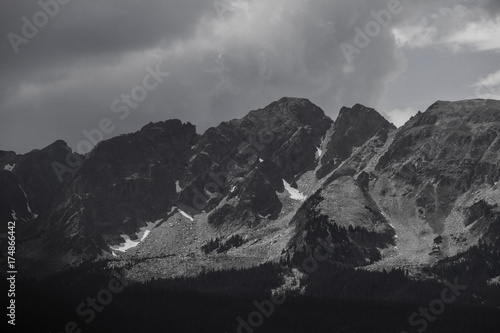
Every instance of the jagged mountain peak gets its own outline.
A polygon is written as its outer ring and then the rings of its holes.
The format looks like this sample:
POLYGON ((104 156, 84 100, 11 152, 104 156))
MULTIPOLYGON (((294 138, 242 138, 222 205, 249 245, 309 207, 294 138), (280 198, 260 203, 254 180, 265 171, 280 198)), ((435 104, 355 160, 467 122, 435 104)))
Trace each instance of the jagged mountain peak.
POLYGON ((354 148, 359 147, 378 134, 384 142, 387 138, 387 134, 391 131, 396 130, 396 127, 375 110, 359 104, 355 104, 352 108, 344 107, 340 110, 339 115, 336 120, 326 139, 326 150, 321 159, 322 166, 317 170, 317 177, 322 178, 339 166, 345 160, 350 156, 354 148))
POLYGON ((492 107, 496 107, 500 104, 500 100, 486 99, 466 99, 468 100, 447 101, 439 100, 432 104, 426 111, 435 110, 440 110, 441 113, 452 112, 456 112, 460 110, 465 111, 470 111, 475 112, 480 111, 483 109, 487 109, 492 107))
POLYGON ((180 128, 184 126, 190 126, 188 127, 195 126, 190 123, 191 122, 183 123, 181 120, 177 119, 170 119, 168 120, 156 122, 151 122, 144 126, 143 126, 139 132, 158 131, 165 131, 174 130, 180 128))
POLYGON ((122 165, 126 162, 133 163, 134 160, 141 159, 149 160, 150 155, 145 152, 153 152, 162 156, 160 160, 172 156, 176 152, 183 152, 186 148, 195 144, 199 136, 196 132, 196 127, 190 123, 184 123, 176 119, 147 124, 135 133, 125 134, 100 142, 92 151, 86 160, 88 164, 97 160, 108 160, 113 163, 122 165))
POLYGON ((305 98, 287 97, 282 97, 277 101, 273 102, 264 108, 267 109, 273 108, 275 107, 279 107, 289 109, 293 109, 293 107, 314 106, 315 106, 310 100, 305 98))
POLYGON ((471 124, 488 123, 496 122, 500 121, 500 101, 496 100, 480 99, 474 99, 472 100, 450 101, 437 101, 430 106, 425 112, 419 112, 414 116, 405 124, 406 128, 427 125, 437 125, 446 128, 448 127, 453 128, 460 124, 467 123, 471 124))
POLYGON ((329 126, 333 121, 328 117, 327 117, 322 109, 307 99, 299 98, 284 97, 268 105, 262 109, 251 111, 244 117, 238 120, 244 125, 250 121, 255 122, 263 121, 270 122, 274 122, 276 121, 283 122, 295 119, 299 121, 300 125, 309 125, 316 124, 320 122, 328 123, 329 126))
POLYGON ((364 126, 368 127, 367 125, 373 129, 377 130, 381 128, 396 129, 394 125, 388 121, 378 112, 374 108, 367 107, 361 104, 356 104, 352 107, 342 107, 336 120, 335 119, 336 128, 340 129, 344 126, 348 126, 350 127, 355 126, 359 127, 364 126))

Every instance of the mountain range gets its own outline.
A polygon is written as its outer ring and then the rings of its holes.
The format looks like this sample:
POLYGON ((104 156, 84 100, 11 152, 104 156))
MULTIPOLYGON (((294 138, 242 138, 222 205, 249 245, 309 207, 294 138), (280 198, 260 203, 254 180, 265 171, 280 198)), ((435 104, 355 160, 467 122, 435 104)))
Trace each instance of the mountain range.
MULTIPOLYGON (((240 119, 229 120, 198 135, 194 125, 176 119, 147 124, 140 131, 99 142, 90 153, 83 155, 74 152, 61 139, 45 148, 22 155, 0 150, 0 224, 5 232, 8 221, 16 221, 18 267, 25 275, 46 276, 86 263, 105 260, 108 266, 124 270, 129 278, 138 281, 196 275, 207 270, 255 267, 260 264, 285 262, 310 255, 321 244, 328 249, 329 261, 374 272, 402 268, 412 276, 424 279, 432 275, 430 268, 440 263, 460 263, 469 249, 480 244, 496 244, 500 238, 500 100, 438 101, 397 128, 374 109, 359 104, 341 109, 335 122, 308 99, 283 98, 240 119)), ((483 277, 488 281, 499 281, 492 273, 483 277)), ((293 271, 293 278, 300 279, 300 272, 293 271)))

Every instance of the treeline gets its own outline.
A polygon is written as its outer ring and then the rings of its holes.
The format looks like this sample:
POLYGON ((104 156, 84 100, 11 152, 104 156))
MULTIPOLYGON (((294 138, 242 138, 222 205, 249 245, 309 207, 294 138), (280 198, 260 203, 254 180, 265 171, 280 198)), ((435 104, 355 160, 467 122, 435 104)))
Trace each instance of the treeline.
POLYGON ((195 277, 181 277, 170 279, 154 279, 148 282, 144 283, 144 286, 157 290, 181 291, 185 290, 239 297, 268 297, 272 290, 283 284, 283 267, 276 263, 267 263, 247 269, 232 269, 217 271, 207 271, 205 270, 195 277))
POLYGON ((381 259, 381 255, 377 248, 385 248, 389 244, 394 244, 394 232, 391 228, 384 232, 380 232, 370 231, 363 227, 350 225, 346 227, 340 225, 319 210, 318 205, 324 200, 318 192, 308 199, 298 213, 302 217, 296 222, 298 230, 304 230, 305 232, 299 231, 293 238, 291 243, 297 244, 287 250, 286 257, 290 254, 292 264, 297 265, 305 258, 313 254, 317 246, 319 240, 323 240, 331 245, 330 247, 329 256, 330 261, 342 264, 351 267, 365 266, 381 259))
MULTIPOLYGON (((87 263, 42 280, 18 280, 16 298, 19 323, 36 323, 39 331, 62 332, 69 321, 76 321, 84 331, 93 332, 236 332, 238 327, 237 317, 247 320, 249 315, 257 310, 254 303, 269 300, 272 290, 284 285, 296 269, 306 273, 300 281, 300 292, 288 290, 286 303, 275 306, 272 315, 263 317, 262 325, 255 327, 255 332, 386 332, 416 331, 408 323, 409 316, 439 298, 446 287, 444 279, 467 286, 466 290, 434 321, 430 323, 426 332, 497 332, 500 322, 500 286, 484 283, 489 278, 500 275, 500 237, 494 237, 480 243, 457 257, 442 261, 428 272, 438 279, 420 280, 412 279, 405 270, 373 272, 353 267, 359 262, 371 257, 368 249, 356 245, 371 234, 361 228, 345 228, 331 222, 321 214, 310 215, 311 223, 305 225, 307 232, 301 246, 284 253, 281 263, 268 263, 246 269, 232 269, 220 271, 204 270, 198 276, 167 279, 156 279, 143 283, 131 283, 97 314, 94 321, 87 324, 75 312, 76 307, 90 297, 94 297, 112 280, 112 270, 108 267, 109 261, 87 263), (304 271, 303 260, 313 255, 319 239, 329 239, 320 252, 322 256, 328 253, 328 260, 316 262, 316 267, 308 272, 304 271), (353 243, 353 237, 360 238, 353 243)), ((219 240, 207 243, 209 252, 240 246, 243 239, 235 235, 223 243, 219 240)))
POLYGON ((492 278, 500 276, 500 241, 490 244, 483 241, 479 241, 478 245, 472 246, 466 251, 453 257, 445 259, 433 268, 434 272, 442 276, 457 276, 468 283, 477 285, 484 284, 492 278))
POLYGON ((237 234, 232 236, 224 242, 218 237, 214 239, 210 239, 205 245, 201 246, 202 251, 206 254, 208 254, 214 251, 218 253, 226 252, 230 249, 239 247, 245 243, 244 239, 239 235, 237 234))
MULTIPOLYGON (((284 282, 283 275, 290 273, 290 268, 274 264, 265 264, 251 269, 202 272, 197 277, 155 280, 144 283, 130 284, 97 314, 92 322, 86 323, 75 312, 75 307, 89 297, 95 297, 101 289, 105 288, 110 278, 110 272, 102 267, 90 268, 88 276, 78 275, 82 272, 77 269, 43 281, 23 281, 19 282, 18 317, 20 323, 36 323, 38 331, 61 332, 69 321, 76 321, 84 332, 236 332, 238 327, 237 317, 248 320, 249 315, 257 311, 254 301, 261 302, 269 300, 270 291, 284 282)), ((343 267, 335 264, 321 263, 315 271, 309 274, 304 281, 307 285, 304 295, 288 295, 284 304, 275 305, 270 317, 263 316, 262 324, 255 328, 255 332, 389 332, 414 331, 414 327, 409 326, 408 319, 411 314, 440 296, 444 284, 434 281, 420 282, 409 279, 405 271, 371 272, 343 267)), ((495 309, 461 305, 468 296, 464 294, 453 304, 447 305, 446 311, 434 322, 430 323, 427 332, 496 332, 500 323, 500 311, 495 309)))
MULTIPOLYGON (((438 264, 429 269, 431 273, 440 277, 449 279, 455 277, 467 284, 476 286, 485 290, 486 300, 489 303, 500 300, 500 285, 496 284, 488 284, 489 281, 500 276, 500 230, 493 232, 490 228, 487 240, 480 240, 478 244, 471 247, 464 252, 452 257, 441 260, 438 264)), ((497 220, 493 228, 500 228, 500 220, 497 220)))

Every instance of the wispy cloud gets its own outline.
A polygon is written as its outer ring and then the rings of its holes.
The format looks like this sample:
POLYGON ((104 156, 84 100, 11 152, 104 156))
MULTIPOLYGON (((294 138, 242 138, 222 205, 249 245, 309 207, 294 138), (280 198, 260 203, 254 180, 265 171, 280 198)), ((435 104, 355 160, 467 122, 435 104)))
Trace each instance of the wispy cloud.
POLYGON ((455 5, 449 8, 442 7, 432 13, 428 14, 414 22, 403 24, 394 28, 393 33, 399 47, 411 49, 417 48, 434 47, 445 51, 454 52, 460 52, 469 51, 473 52, 482 51, 500 50, 500 15, 494 16, 488 15, 484 7, 478 7, 469 8, 462 5, 455 5))
POLYGON ((493 20, 486 20, 484 19, 479 22, 469 22, 462 30, 452 34, 442 39, 441 43, 449 46, 454 50, 490 51, 491 50, 500 51, 500 16, 493 20))
POLYGON ((403 125, 413 116, 418 112, 418 110, 412 107, 405 107, 407 108, 396 109, 390 110, 392 111, 387 111, 384 113, 388 120, 394 124, 395 126, 399 127, 403 125))
POLYGON ((490 74, 485 77, 479 77, 478 81, 471 86, 475 88, 475 97, 479 98, 496 99, 500 99, 500 70, 490 74))

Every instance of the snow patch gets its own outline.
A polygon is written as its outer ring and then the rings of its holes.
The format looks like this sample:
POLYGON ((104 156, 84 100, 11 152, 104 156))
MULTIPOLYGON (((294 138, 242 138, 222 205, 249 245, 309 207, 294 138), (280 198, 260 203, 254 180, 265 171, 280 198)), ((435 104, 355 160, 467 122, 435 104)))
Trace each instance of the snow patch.
POLYGON ((487 283, 490 285, 500 285, 500 276, 498 276, 498 277, 490 279, 487 283))
POLYGON ((265 161, 261 158, 259 158, 259 162, 263 163, 261 162, 265 161))
POLYGON ((17 221, 17 218, 16 213, 13 209, 11 215, 13 220, 16 221, 17 221))
POLYGON ((154 222, 147 222, 147 226, 140 229, 141 230, 138 234, 138 237, 141 237, 140 241, 142 242, 150 233, 162 220, 163 219, 161 219, 154 222), (142 232, 142 237, 141 235, 142 232))
POLYGON ((125 253, 126 251, 139 245, 140 241, 135 241, 131 240, 129 236, 125 234, 122 234, 121 236, 124 240, 125 238, 125 242, 120 244, 118 247, 109 247, 113 250, 118 251, 125 253))
POLYGON ((465 230, 469 230, 473 228, 478 222, 480 220, 477 220, 471 224, 469 224, 469 225, 465 227, 465 230))
POLYGON ((14 168, 16 164, 14 162, 12 165, 8 164, 4 166, 4 170, 9 171, 11 171, 11 173, 14 168))
POLYGON ((181 186, 180 188, 179 180, 178 179, 175 183, 176 189, 176 193, 180 193, 182 190, 181 186))
POLYGON ((21 186, 19 184, 19 187, 22 191, 25 197, 26 201, 27 209, 30 214, 32 214, 32 216, 36 215, 35 218, 39 215, 37 215, 32 213, 32 211, 29 205, 28 197, 27 196, 25 192, 21 186))
POLYGON ((292 199, 300 201, 304 201, 306 198, 306 196, 305 196, 296 189, 294 188, 288 183, 284 180, 283 181, 283 182, 285 189, 289 194, 291 198, 292 199))
POLYGON ((232 193, 235 191, 236 187, 237 186, 233 186, 230 191, 232 193))
POLYGON ((321 151, 320 147, 316 147, 317 149, 317 153, 316 153, 318 158, 322 156, 322 149, 321 151))
POLYGON ((177 210, 183 215, 183 216, 187 218, 191 221, 193 222, 194 221, 193 217, 188 214, 180 209, 177 210))
MULTIPOLYGON (((115 251, 119 251, 124 253, 128 250, 135 247, 141 243, 150 233, 152 229, 158 225, 162 220, 163 219, 161 219, 154 222, 147 222, 147 226, 140 228, 140 230, 136 235, 138 239, 139 240, 133 241, 135 240, 131 240, 129 236, 125 234, 120 235, 125 241, 126 242, 122 243, 116 247, 110 247, 111 249, 115 251)), ((116 256, 114 253, 113 254, 116 256)))

